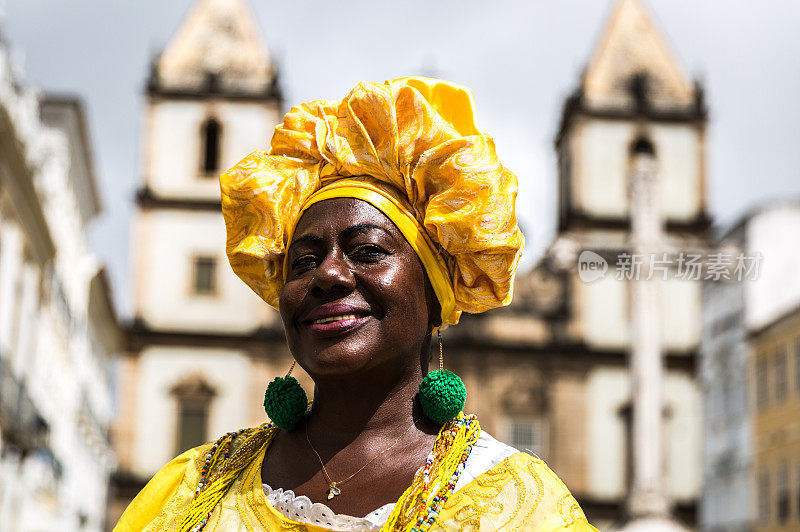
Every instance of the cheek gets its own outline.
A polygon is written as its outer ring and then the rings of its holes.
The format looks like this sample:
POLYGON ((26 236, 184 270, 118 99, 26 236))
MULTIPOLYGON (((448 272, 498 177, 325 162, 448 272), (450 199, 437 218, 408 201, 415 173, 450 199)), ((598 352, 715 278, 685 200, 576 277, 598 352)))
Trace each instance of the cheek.
POLYGON ((292 321, 296 311, 300 304, 305 293, 305 289, 302 282, 298 281, 291 281, 285 284, 279 296, 278 307, 284 326, 288 328, 292 321))
POLYGON ((410 311, 415 317, 427 313, 427 304, 425 286, 426 278, 419 264, 409 261, 396 265, 381 278, 380 289, 385 299, 393 304, 390 306, 395 308, 407 318, 410 311))

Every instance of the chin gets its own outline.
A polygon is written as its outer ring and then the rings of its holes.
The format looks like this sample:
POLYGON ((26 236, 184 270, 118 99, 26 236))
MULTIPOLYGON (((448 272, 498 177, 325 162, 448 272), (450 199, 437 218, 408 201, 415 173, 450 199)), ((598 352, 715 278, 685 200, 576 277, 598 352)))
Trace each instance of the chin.
POLYGON ((327 336, 322 336, 308 332, 300 336, 297 353, 301 355, 297 359, 310 375, 344 375, 357 372, 368 366, 381 349, 376 343, 376 333, 372 327, 362 327, 345 334, 327 336))
POLYGON ((304 357, 304 367, 310 375, 329 376, 339 375, 341 376, 358 373, 368 367, 373 359, 368 348, 359 349, 354 346, 341 345, 346 342, 340 342, 334 345, 316 349, 313 353, 304 357))

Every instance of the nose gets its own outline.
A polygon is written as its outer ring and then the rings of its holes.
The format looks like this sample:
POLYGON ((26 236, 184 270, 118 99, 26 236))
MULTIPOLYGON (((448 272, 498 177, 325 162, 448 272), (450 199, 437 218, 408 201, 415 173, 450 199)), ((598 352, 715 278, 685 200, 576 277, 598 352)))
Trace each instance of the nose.
POLYGON ((317 267, 312 278, 309 290, 317 295, 325 294, 339 290, 346 292, 352 291, 355 287, 355 279, 346 256, 338 249, 332 249, 324 258, 322 262, 317 267))

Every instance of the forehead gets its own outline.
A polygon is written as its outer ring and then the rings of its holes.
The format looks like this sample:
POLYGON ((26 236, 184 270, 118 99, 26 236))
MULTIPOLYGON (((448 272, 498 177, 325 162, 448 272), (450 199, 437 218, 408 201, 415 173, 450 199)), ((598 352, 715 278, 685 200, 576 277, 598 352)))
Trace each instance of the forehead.
POLYGON ((312 234, 321 234, 327 231, 340 232, 355 225, 368 224, 383 228, 394 236, 402 237, 399 231, 391 220, 381 211, 369 203, 355 198, 335 198, 318 202, 309 207, 303 214, 294 231, 293 240, 302 236, 312 234))

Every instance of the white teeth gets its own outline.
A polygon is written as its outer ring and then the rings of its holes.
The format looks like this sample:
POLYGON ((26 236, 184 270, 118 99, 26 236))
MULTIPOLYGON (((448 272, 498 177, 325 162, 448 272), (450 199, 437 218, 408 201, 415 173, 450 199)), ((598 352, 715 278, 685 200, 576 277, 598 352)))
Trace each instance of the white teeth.
POLYGON ((326 324, 334 322, 357 318, 357 316, 353 314, 348 314, 346 315, 341 315, 333 316, 312 321, 313 324, 326 324))

